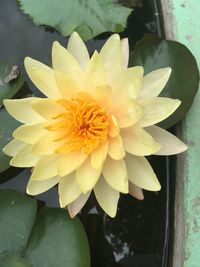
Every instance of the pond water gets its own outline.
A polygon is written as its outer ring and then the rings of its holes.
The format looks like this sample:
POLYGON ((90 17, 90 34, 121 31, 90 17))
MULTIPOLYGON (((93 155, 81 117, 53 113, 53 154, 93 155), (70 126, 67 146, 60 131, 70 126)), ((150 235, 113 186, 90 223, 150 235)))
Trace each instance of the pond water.
MULTIPOLYGON (((159 179, 163 189, 157 193, 144 191, 145 200, 141 202, 134 199, 128 195, 121 195, 118 211, 116 218, 112 219, 105 215, 98 206, 92 195, 79 217, 84 225, 90 242, 92 261, 92 267, 163 267, 170 266, 170 260, 171 246, 173 239, 173 217, 174 175, 174 164, 175 158, 159 157, 153 157, 149 159, 159 179)), ((23 60, 25 56, 29 56, 39 60, 47 64, 51 64, 51 45, 54 40, 58 40, 61 44, 66 45, 67 39, 49 28, 36 26, 29 20, 27 16, 22 14, 17 6, 16 1, 1 0, 0 5, 0 58, 15 65, 18 64, 22 72, 26 77, 30 89, 36 94, 38 94, 37 90, 29 81, 24 71, 23 64, 23 60)), ((128 22, 128 28, 120 35, 123 37, 128 36, 132 47, 137 40, 140 39, 145 32, 154 32, 161 33, 158 17, 155 15, 156 11, 156 1, 144 1, 143 7, 135 9, 128 22)), ((24 193, 27 182, 31 172, 27 170, 20 172, 12 167, 12 171, 8 171, 3 174, 5 176, 18 172, 18 175, 12 179, 0 185, 0 188, 6 188, 18 190, 24 193)), ((58 199, 56 187, 47 192, 36 197, 41 201, 46 202, 46 205, 53 207, 58 207, 58 199)), ((91 53, 96 49, 99 49, 109 35, 103 34, 92 40, 88 41, 87 45, 91 53)))

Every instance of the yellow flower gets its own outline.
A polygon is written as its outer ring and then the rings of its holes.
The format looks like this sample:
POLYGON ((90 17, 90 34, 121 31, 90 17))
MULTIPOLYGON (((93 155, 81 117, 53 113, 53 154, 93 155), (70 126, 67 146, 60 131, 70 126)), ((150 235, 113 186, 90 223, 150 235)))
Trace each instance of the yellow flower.
POLYGON ((145 157, 152 154, 163 155, 169 155, 183 152, 187 146, 170 133, 154 125, 171 115, 180 106, 180 101, 163 97, 157 97, 166 84, 171 72, 171 68, 164 68, 156 70, 143 77, 143 68, 139 66, 128 68, 128 42, 126 38, 120 42, 119 35, 115 34, 109 38, 99 53, 95 51, 90 59, 87 49, 78 34, 74 32, 70 38, 67 49, 61 46, 58 42, 54 42, 52 50, 52 57, 53 69, 29 57, 25 58, 25 68, 31 80, 47 98, 30 97, 25 99, 5 100, 4 104, 9 113, 16 119, 24 124, 17 128, 13 134, 14 139, 2 150, 12 158, 10 165, 18 167, 33 167, 33 171, 27 186, 27 193, 33 195, 44 192, 58 183, 59 198, 61 207, 68 207, 70 215, 74 217, 84 205, 93 189, 98 202, 105 212, 112 217, 115 217, 120 193, 129 193, 139 199, 143 199, 142 189, 153 191, 160 190, 160 185, 153 170, 145 157))

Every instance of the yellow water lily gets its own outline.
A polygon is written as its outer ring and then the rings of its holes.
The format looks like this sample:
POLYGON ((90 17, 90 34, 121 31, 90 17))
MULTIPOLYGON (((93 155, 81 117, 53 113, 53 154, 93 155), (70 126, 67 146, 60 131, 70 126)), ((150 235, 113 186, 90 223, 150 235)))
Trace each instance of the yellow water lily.
POLYGON ((153 170, 145 157, 152 154, 161 155, 177 154, 187 149, 186 145, 173 135, 165 130, 154 125, 170 116, 178 107, 181 101, 164 97, 158 97, 168 80, 171 72, 171 68, 162 68, 143 76, 143 68, 140 66, 128 68, 129 48, 127 39, 120 40, 119 35, 114 34, 107 41, 100 52, 95 51, 90 59, 86 46, 75 31, 70 37, 67 50, 57 42, 53 42, 52 53, 52 68, 30 58, 25 58, 25 68, 31 80, 36 86, 47 98, 31 97, 22 99, 4 100, 4 104, 8 112, 15 118, 23 124, 14 131, 13 135, 14 139, 3 149, 4 153, 12 157, 10 164, 17 167, 32 167, 33 171, 27 186, 27 193, 31 195, 39 194, 49 189, 58 183, 59 199, 61 207, 67 207, 72 218, 81 210, 93 190, 98 203, 109 216, 115 217, 120 193, 128 193, 139 199, 143 199, 142 189, 153 191, 160 191, 160 184, 153 170))

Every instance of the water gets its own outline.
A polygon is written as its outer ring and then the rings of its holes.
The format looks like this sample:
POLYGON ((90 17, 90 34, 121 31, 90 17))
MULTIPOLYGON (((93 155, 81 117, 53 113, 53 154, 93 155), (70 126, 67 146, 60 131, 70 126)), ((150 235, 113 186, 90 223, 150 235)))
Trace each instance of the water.
MULTIPOLYGON (((103 213, 97 204, 93 194, 90 199, 79 216, 85 227, 90 242, 92 261, 92 267, 164 267, 169 266, 170 250, 173 237, 172 227, 173 221, 174 171, 174 159, 165 157, 153 157, 149 159, 159 179, 163 189, 157 193, 144 191, 145 200, 140 202, 127 195, 122 195, 119 202, 119 207, 117 215, 115 219, 111 219, 103 213)), ((0 0, 0 35, 1 39, 0 50, 0 58, 8 62, 19 65, 22 72, 25 74, 23 66, 23 60, 25 56, 30 56, 50 65, 51 57, 51 45, 54 40, 58 40, 61 44, 66 45, 68 39, 63 37, 58 33, 43 27, 36 26, 29 20, 27 16, 22 14, 17 6, 16 1, 0 0)), ((158 11, 155 8, 155 1, 145 1, 145 7, 136 9, 129 19, 127 29, 120 35, 123 37, 129 37, 131 47, 146 32, 156 32, 161 34, 158 17, 153 15, 158 11)), ((1 175, 0 180, 2 177, 17 176, 12 179, 0 185, 0 187, 14 189, 25 193, 26 184, 30 175, 30 170, 25 170, 19 173, 19 170, 12 168, 12 170, 1 175)), ((49 206, 54 207, 58 206, 58 199, 56 187, 43 194, 37 196, 38 199, 45 202, 49 206)), ((91 53, 96 49, 100 48, 109 34, 105 33, 92 40, 88 41, 87 45, 91 53)), ((29 86, 34 93, 38 94, 37 90, 30 82, 26 76, 29 86)))

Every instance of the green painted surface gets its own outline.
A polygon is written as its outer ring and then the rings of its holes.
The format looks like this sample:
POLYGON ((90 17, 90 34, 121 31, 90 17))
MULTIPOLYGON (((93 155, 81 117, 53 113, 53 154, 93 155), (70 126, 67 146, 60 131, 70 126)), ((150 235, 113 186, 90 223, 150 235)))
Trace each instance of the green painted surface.
MULTIPOLYGON (((186 119, 183 122, 183 135, 189 147, 186 156, 184 179, 184 201, 186 226, 185 233, 185 246, 184 267, 200 267, 200 90, 195 99, 192 107, 187 115, 186 119)), ((173 27, 175 39, 186 45, 193 53, 197 60, 200 69, 200 29, 199 31, 200 23, 200 0, 173 0, 172 3, 173 27)))

